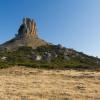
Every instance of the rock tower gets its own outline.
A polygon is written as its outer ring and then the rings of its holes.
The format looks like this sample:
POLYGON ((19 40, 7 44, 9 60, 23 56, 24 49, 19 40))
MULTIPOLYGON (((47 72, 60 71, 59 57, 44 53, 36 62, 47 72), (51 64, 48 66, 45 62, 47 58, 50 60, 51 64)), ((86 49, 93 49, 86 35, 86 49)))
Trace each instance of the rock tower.
POLYGON ((37 38, 38 37, 37 34, 36 22, 35 21, 30 19, 31 18, 23 18, 22 24, 21 25, 18 31, 18 36, 17 34, 18 38, 27 38, 32 37, 37 38))
POLYGON ((18 47, 23 46, 32 47, 33 49, 43 45, 45 45, 49 44, 49 43, 43 40, 38 37, 36 23, 33 19, 27 18, 23 18, 22 23, 19 28, 17 33, 14 38, 8 41, 1 45, 0 44, 0 48, 5 48, 9 50, 16 50, 18 47))

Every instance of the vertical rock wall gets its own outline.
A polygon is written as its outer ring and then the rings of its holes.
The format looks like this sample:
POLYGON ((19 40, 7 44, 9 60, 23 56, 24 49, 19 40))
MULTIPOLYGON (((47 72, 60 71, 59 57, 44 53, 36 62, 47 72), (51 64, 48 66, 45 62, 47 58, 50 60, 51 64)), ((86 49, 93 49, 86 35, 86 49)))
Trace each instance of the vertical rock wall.
POLYGON ((18 37, 22 38, 23 36, 23 38, 28 37, 35 37, 33 38, 37 37, 36 26, 36 25, 35 21, 30 19, 31 18, 24 18, 22 23, 18 31, 18 37))

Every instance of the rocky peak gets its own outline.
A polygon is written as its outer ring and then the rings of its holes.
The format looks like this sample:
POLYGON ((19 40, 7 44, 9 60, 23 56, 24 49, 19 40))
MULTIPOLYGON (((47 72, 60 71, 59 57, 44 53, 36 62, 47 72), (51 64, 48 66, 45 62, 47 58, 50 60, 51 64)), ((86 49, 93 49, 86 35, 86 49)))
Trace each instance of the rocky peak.
POLYGON ((22 46, 31 47, 34 49, 40 46, 48 45, 49 43, 45 41, 38 37, 37 32, 36 24, 35 21, 29 18, 23 18, 22 23, 19 28, 17 33, 15 37, 8 41, 0 45, 0 47, 2 50, 6 48, 8 50, 15 50, 22 46))
POLYGON ((36 28, 37 30, 36 25, 36 24, 34 20, 32 20, 29 18, 23 18, 22 25, 21 23, 20 27, 18 31, 17 38, 22 38, 29 37, 33 38, 32 37, 36 38, 37 36, 36 28))

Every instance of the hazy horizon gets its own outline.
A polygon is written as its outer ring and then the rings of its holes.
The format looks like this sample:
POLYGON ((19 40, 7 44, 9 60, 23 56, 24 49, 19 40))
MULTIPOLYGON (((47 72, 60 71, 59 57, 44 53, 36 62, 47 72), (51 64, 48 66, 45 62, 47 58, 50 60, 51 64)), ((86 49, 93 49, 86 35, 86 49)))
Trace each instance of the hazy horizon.
POLYGON ((98 0, 28 0, 2 0, 0 2, 0 44, 1 44, 10 39, 14 37, 17 32, 20 25, 23 17, 29 17, 35 20, 37 24, 38 32, 39 36, 43 39, 49 42, 56 44, 61 44, 66 47, 68 48, 72 48, 79 51, 94 56, 98 56, 100 59, 100 49, 99 45, 100 37, 100 1, 98 0))

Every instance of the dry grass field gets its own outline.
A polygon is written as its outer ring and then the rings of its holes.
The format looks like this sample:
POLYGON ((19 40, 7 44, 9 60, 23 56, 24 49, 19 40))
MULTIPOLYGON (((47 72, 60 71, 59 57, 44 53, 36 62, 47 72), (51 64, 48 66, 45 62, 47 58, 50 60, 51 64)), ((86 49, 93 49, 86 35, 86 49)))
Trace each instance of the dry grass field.
POLYGON ((10 67, 12 68, 1 69, 0 72, 0 100, 100 100, 100 72, 92 71, 85 71, 67 70, 50 70, 38 69, 22 67, 10 67))

